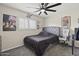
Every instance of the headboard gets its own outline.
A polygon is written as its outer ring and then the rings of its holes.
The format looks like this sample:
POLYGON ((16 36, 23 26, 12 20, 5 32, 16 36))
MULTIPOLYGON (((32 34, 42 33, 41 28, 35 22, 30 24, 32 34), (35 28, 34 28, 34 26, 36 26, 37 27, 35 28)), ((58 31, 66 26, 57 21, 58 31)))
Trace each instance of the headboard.
POLYGON ((58 36, 60 35, 60 27, 44 27, 43 30, 47 32, 52 33, 58 36))

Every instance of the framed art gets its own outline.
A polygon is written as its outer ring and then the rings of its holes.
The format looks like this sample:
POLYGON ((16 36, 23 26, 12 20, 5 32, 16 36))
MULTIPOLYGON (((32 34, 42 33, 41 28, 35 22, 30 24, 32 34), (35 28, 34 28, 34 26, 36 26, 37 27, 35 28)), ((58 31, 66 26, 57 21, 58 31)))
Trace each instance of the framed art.
POLYGON ((71 24, 71 16, 66 16, 62 17, 62 26, 64 26, 68 28, 70 28, 71 24))
POLYGON ((11 15, 3 14, 3 31, 16 31, 16 17, 11 15))

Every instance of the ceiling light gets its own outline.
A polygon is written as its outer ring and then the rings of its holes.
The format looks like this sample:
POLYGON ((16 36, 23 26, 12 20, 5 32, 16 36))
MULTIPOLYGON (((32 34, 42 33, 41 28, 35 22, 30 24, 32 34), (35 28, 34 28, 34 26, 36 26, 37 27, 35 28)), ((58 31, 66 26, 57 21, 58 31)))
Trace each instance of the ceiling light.
POLYGON ((46 10, 42 9, 41 12, 44 12, 46 10))

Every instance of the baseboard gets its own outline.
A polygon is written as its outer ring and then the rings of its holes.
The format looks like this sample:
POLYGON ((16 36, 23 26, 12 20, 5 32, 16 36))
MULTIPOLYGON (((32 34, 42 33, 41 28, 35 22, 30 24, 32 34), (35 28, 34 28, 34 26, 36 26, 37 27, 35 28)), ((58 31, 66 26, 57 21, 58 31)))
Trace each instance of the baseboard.
POLYGON ((23 46, 25 44, 21 44, 23 45, 20 45, 13 47, 1 50, 1 52, 3 52, 13 49, 23 46))

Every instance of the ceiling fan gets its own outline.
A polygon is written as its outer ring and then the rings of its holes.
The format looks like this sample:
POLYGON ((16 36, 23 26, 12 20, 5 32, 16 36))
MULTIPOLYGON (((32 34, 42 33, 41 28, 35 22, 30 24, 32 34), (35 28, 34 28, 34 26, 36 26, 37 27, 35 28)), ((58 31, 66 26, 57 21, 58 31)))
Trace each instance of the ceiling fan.
POLYGON ((53 5, 48 6, 49 3, 41 3, 40 10, 39 8, 36 12, 40 11, 39 15, 43 12, 47 15, 48 15, 47 11, 54 12, 56 12, 56 10, 53 10, 49 8, 55 7, 61 5, 61 3, 57 3, 53 5))
POLYGON ((48 15, 47 11, 54 12, 56 12, 56 10, 50 9, 50 8, 58 6, 62 4, 63 3, 58 3, 51 5, 48 4, 50 3, 41 3, 40 6, 40 8, 35 8, 39 10, 33 12, 39 12, 39 16, 41 13, 45 13, 43 14, 48 15))

